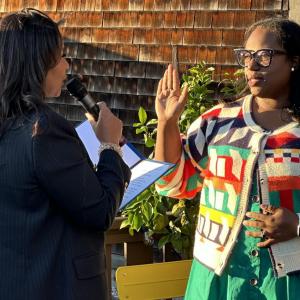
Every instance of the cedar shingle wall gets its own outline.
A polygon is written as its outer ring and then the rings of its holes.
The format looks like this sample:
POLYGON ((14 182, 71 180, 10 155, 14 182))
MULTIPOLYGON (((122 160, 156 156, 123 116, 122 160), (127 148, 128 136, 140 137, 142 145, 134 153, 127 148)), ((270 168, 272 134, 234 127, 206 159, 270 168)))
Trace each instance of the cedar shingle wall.
MULTIPOLYGON (((136 110, 142 105, 149 111, 153 111, 156 85, 167 63, 177 60, 181 71, 186 70, 188 66, 195 64, 203 60, 215 66, 217 74, 222 74, 226 71, 231 71, 236 67, 233 55, 232 48, 242 45, 244 30, 254 21, 271 16, 278 15, 288 16, 288 0, 105 0, 0 0, 0 10, 1 16, 7 12, 18 10, 24 7, 33 7, 43 10, 56 20, 66 19, 61 29, 65 39, 65 52, 71 60, 70 72, 83 74, 89 90, 95 99, 103 99, 123 121, 125 126, 124 131, 129 140, 138 140, 131 125, 137 118, 136 110)), ((64 91, 60 99, 53 101, 52 106, 72 121, 76 122, 84 118, 81 107, 64 91)))

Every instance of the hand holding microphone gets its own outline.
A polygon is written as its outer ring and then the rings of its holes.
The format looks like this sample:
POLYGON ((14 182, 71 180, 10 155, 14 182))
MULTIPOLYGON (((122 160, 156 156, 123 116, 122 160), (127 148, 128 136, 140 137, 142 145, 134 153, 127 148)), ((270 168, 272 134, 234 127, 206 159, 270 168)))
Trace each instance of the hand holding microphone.
POLYGON ((97 137, 101 143, 109 143, 118 145, 122 145, 126 142, 122 134, 122 129, 123 125, 121 120, 114 115, 106 105, 104 102, 96 103, 94 99, 90 96, 85 87, 78 76, 73 76, 66 84, 66 86, 71 95, 79 101, 88 113, 87 116, 94 130, 97 137))
POLYGON ((97 104, 100 109, 99 117, 97 121, 95 121, 90 113, 87 114, 88 119, 94 129, 95 133, 97 137, 101 143, 106 143, 119 145, 122 137, 122 128, 123 126, 122 121, 113 114, 104 102, 101 102, 97 104))

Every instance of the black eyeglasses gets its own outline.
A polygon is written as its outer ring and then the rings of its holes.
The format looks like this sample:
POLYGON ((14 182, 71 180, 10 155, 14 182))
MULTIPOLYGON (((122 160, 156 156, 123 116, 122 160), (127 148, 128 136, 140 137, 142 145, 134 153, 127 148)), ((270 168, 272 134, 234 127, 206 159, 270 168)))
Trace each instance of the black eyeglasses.
POLYGON ((285 55, 286 53, 285 51, 272 49, 260 49, 256 51, 251 50, 247 50, 243 48, 237 48, 239 49, 234 49, 234 51, 236 55, 238 64, 243 67, 248 67, 248 66, 253 58, 257 64, 261 67, 269 67, 271 63, 273 55, 285 55))

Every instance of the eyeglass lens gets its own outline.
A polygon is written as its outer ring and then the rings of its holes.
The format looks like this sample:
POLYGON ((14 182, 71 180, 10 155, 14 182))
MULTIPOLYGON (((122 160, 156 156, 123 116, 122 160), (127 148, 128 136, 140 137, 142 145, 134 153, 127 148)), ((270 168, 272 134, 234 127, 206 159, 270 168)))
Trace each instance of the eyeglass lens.
POLYGON ((257 64, 263 67, 267 67, 270 65, 272 56, 272 52, 270 51, 264 50, 260 50, 256 52, 252 53, 250 51, 246 50, 242 50, 237 53, 238 61, 239 64, 244 67, 249 65, 253 57, 257 64))

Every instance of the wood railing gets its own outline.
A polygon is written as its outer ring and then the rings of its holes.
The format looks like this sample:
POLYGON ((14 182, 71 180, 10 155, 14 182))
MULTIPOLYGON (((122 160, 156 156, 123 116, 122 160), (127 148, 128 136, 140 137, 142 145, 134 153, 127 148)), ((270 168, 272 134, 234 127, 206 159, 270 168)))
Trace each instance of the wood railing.
POLYGON ((135 233, 132 237, 128 232, 128 228, 120 229, 120 225, 124 219, 123 217, 116 217, 115 221, 110 229, 106 234, 106 256, 107 276, 109 284, 109 295, 111 295, 111 281, 112 259, 111 261, 112 253, 112 245, 117 244, 124 244, 124 253, 126 265, 133 265, 149 263, 153 263, 153 250, 151 246, 147 246, 144 242, 144 233, 135 233))

